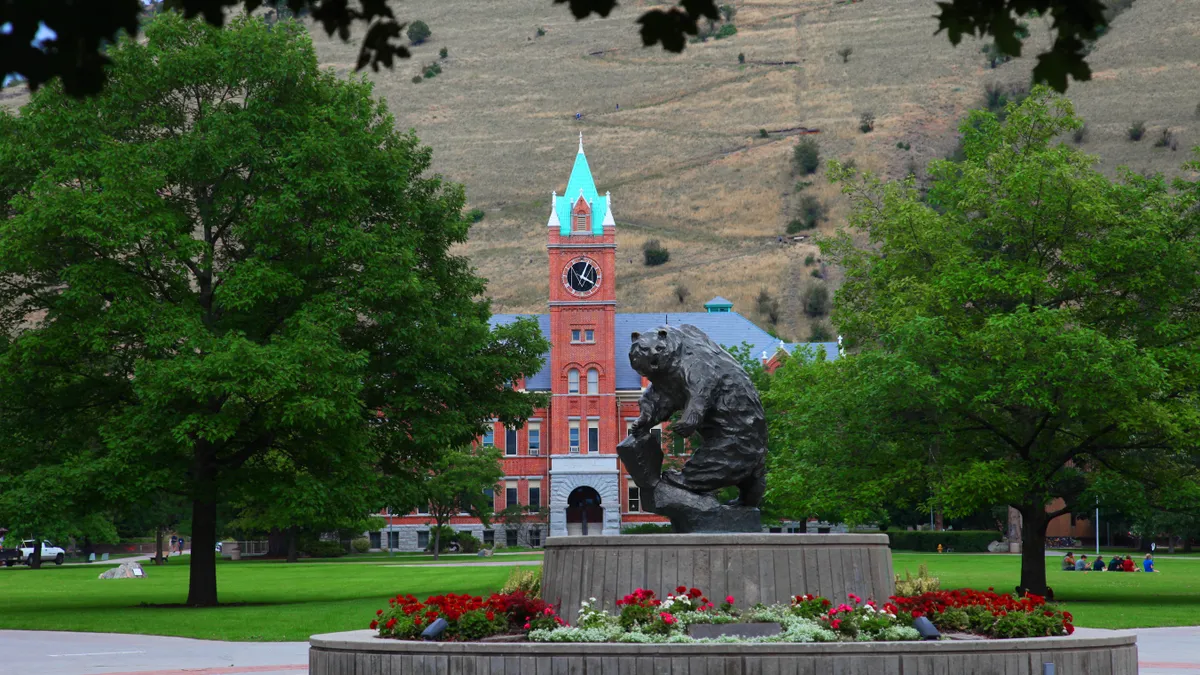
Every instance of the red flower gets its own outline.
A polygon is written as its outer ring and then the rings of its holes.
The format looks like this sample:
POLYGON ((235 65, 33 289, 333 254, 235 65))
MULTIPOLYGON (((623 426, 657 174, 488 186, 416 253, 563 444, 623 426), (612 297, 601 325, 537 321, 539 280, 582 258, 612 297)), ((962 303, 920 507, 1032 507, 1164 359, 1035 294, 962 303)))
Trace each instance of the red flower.
POLYGON ((523 625, 525 630, 530 630, 530 623, 527 623, 523 625))
POLYGON ((688 591, 687 587, 683 586, 678 586, 675 590, 676 594, 684 594, 688 591))
POLYGON ((1075 628, 1072 623, 1064 623, 1064 628, 1068 635, 1074 634, 1075 628))
POLYGON ((369 629, 373 630, 377 629, 378 625, 378 622, 373 620, 369 625, 369 629))
POLYGON ((676 623, 675 617, 669 613, 665 612, 660 613, 660 617, 664 623, 664 624, 669 625, 676 623))
POLYGON ((382 609, 378 609, 380 610, 377 610, 377 616, 381 616, 383 614, 383 610, 382 609))
POLYGON ((732 604, 736 601, 733 595, 728 595, 725 600, 727 604, 732 604))
POLYGON ((841 621, 840 619, 835 619, 831 621, 831 628, 835 630, 839 629, 841 621))
POLYGON ((414 617, 413 622, 414 626, 420 626, 422 622, 421 618, 419 617, 414 617))
POLYGON ((385 625, 387 629, 393 629, 397 622, 396 618, 390 618, 386 623, 385 625))
POLYGON ((488 621, 492 621, 495 619, 495 615, 493 611, 489 609, 486 613, 486 617, 488 621))

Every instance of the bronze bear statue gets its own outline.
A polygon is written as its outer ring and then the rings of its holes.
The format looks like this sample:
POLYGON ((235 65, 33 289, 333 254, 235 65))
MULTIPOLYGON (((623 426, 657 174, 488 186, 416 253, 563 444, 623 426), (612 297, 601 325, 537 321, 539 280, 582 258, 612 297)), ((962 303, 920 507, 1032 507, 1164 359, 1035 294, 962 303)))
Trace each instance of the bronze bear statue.
POLYGON ((669 484, 696 494, 706 495, 731 485, 739 489, 739 497, 729 506, 758 507, 765 492, 765 467, 767 431, 763 408, 756 389, 739 363, 695 325, 662 326, 651 332, 633 334, 629 356, 632 367, 651 382, 640 398, 640 416, 631 426, 629 435, 618 449, 635 480, 643 490, 655 488, 644 483, 669 484), (670 430, 685 439, 697 432, 703 440, 680 470, 653 475, 662 465, 661 447, 655 452, 646 441, 651 428, 667 420, 678 411, 681 415, 670 430))

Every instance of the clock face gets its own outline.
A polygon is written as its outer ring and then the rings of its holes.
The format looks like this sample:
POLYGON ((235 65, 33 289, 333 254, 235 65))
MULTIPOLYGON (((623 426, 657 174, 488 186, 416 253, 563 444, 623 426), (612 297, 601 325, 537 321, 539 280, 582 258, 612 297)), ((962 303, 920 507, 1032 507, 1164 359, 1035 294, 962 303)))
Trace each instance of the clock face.
POLYGON ((570 262, 564 270, 562 278, 565 287, 573 294, 579 296, 591 295, 599 286, 601 281, 601 274, 598 265, 592 260, 588 258, 579 258, 570 262))

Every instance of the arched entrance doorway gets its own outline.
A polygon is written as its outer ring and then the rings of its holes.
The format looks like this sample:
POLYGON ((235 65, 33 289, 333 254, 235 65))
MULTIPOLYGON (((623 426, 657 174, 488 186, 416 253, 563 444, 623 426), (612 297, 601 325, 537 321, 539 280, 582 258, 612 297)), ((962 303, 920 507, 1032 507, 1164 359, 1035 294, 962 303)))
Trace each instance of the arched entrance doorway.
POLYGON ((581 486, 576 488, 569 494, 567 502, 566 515, 568 534, 586 536, 590 534, 599 534, 603 527, 603 511, 600 494, 593 488, 588 486, 581 486))

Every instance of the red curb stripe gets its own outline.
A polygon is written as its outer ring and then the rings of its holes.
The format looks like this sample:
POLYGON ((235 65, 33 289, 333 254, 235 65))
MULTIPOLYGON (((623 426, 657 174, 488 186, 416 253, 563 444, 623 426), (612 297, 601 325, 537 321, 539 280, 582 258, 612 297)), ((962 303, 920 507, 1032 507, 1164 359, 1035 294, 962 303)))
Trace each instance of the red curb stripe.
POLYGON ((143 671, 134 671, 115 673, 104 673, 100 675, 229 675, 245 673, 289 671, 308 671, 308 664, 291 664, 289 665, 277 665, 255 666, 182 669, 143 671))

